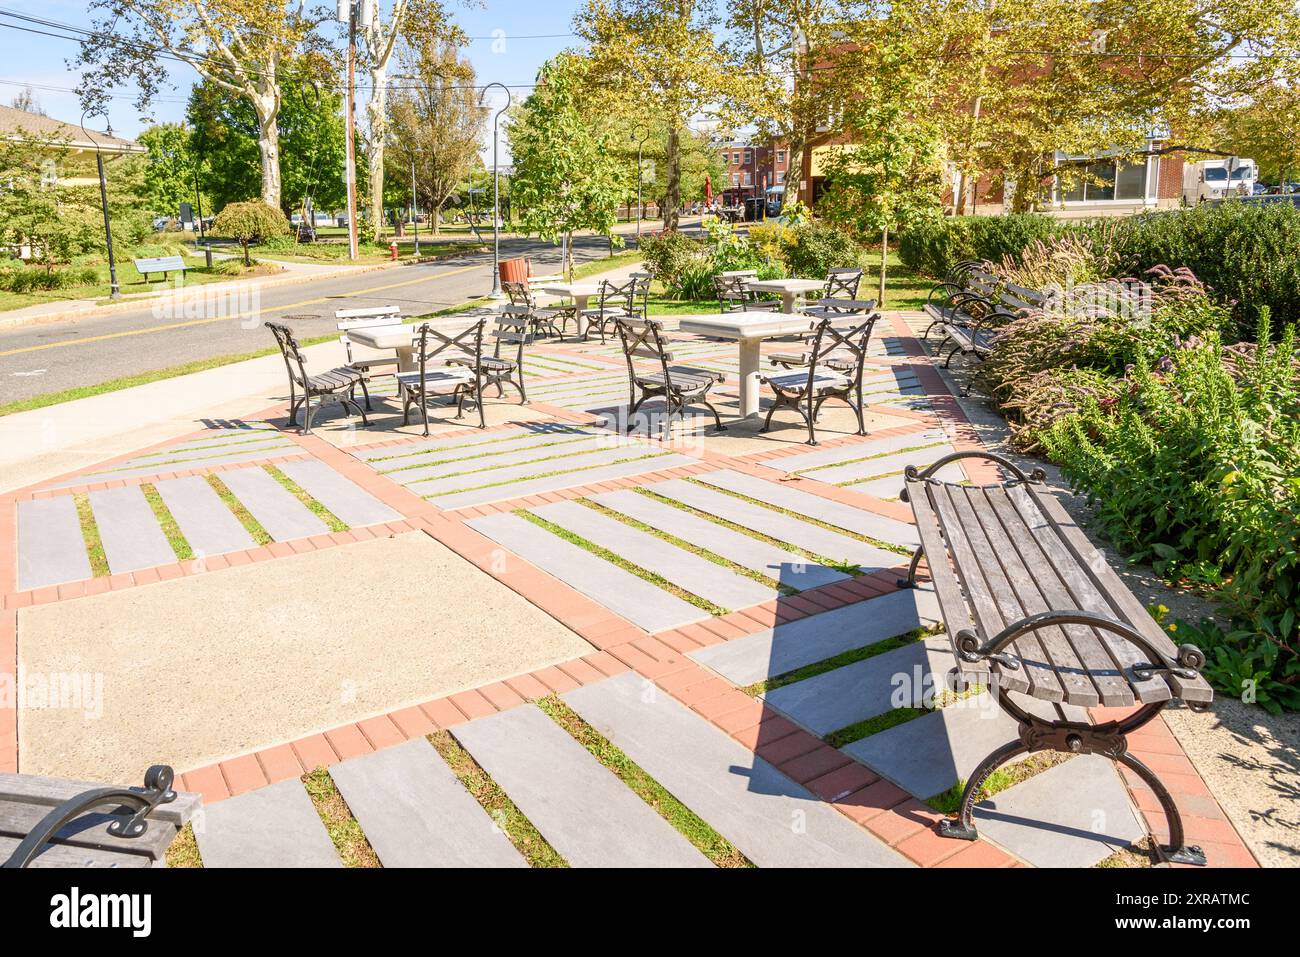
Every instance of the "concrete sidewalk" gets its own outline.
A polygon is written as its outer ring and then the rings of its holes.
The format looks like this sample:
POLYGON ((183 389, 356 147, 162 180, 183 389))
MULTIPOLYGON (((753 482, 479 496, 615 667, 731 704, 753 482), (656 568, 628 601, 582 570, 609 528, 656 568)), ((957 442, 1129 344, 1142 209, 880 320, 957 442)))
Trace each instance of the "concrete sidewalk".
MULTIPOLYGON (((281 355, 276 354, 61 404, 0 417, 0 494, 29 486, 225 420, 249 417, 287 398, 286 372, 281 355)), ((309 371, 329 370, 346 362, 343 347, 335 341, 304 349, 309 371)), ((624 278, 637 267, 628 265, 591 276, 588 281, 624 278)), ((274 345, 267 332, 267 347, 274 345)))

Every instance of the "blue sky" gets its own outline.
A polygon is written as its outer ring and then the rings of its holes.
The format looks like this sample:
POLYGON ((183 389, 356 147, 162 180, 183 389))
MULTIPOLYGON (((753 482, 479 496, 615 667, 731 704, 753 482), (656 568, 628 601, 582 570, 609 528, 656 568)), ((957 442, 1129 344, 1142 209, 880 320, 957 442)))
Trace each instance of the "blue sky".
MULTIPOLYGON (((487 0, 479 7, 447 0, 454 17, 472 39, 466 50, 478 73, 478 83, 501 82, 511 86, 531 84, 542 62, 577 41, 571 34, 573 17, 581 0, 487 0)), ((77 85, 78 74, 65 63, 77 53, 76 42, 12 29, 13 24, 44 31, 48 28, 3 17, 2 11, 10 11, 86 28, 92 23, 85 4, 66 0, 0 0, 0 33, 0 103, 7 104, 29 83, 42 106, 51 117, 76 123, 82 114, 75 94, 67 91, 77 85)), ((196 76, 189 68, 172 62, 169 76, 176 88, 162 91, 152 108, 152 121, 178 121, 183 117, 185 100, 196 76)), ((119 90, 109 114, 115 134, 133 137, 152 122, 132 105, 134 90, 119 90)), ((527 89, 515 89, 516 97, 527 94, 527 89)), ((386 11, 392 0, 379 0, 386 11)))

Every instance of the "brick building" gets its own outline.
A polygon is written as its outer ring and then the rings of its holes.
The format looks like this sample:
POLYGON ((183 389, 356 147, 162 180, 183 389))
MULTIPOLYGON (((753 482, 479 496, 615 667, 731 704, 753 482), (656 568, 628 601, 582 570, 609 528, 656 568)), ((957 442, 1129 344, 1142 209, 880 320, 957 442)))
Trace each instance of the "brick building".
POLYGON ((757 197, 775 187, 784 187, 789 173, 789 151, 783 143, 756 144, 738 141, 722 145, 720 155, 726 167, 725 181, 715 185, 715 193, 725 205, 734 205, 752 197, 757 197))

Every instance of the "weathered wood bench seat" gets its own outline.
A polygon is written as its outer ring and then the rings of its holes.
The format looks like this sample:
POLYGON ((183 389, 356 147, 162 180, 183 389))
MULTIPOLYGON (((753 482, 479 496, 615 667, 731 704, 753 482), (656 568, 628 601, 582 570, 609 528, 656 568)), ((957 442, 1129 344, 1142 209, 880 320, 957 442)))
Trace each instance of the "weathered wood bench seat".
POLYGON ((1200 849, 1185 845, 1179 810, 1155 773, 1127 751, 1127 735, 1152 720, 1175 699, 1201 710, 1212 701, 1212 689, 1199 673, 1206 659, 1195 645, 1176 647, 1044 485, 1041 469, 1028 476, 1006 458, 983 452, 961 452, 945 457, 922 471, 909 465, 901 498, 912 506, 921 542, 903 586, 915 587, 918 564, 924 555, 956 658, 958 675, 966 683, 989 687, 998 705, 1019 723, 1019 738, 990 754, 969 777, 961 800, 959 820, 942 822, 944 835, 974 841, 973 801, 994 769, 1024 753, 1052 750, 1073 754, 1100 754, 1127 766, 1153 789, 1169 821, 1170 846, 1161 850, 1170 861, 1204 864, 1200 849), (1099 724, 1071 723, 1058 708, 1059 720, 1046 721, 1016 704, 1015 692, 1065 706, 1135 708, 1129 716, 1099 724), (1000 486, 963 486, 933 478, 946 464, 971 456, 990 459, 1013 478, 1000 486))
POLYGON ((132 263, 147 283, 151 274, 162 273, 165 281, 171 272, 177 272, 184 273, 188 267, 182 256, 176 256, 134 259, 132 263))
POLYGON ((164 866, 164 852, 199 808, 202 800, 196 794, 179 794, 172 789, 173 773, 170 767, 157 765, 147 771, 142 788, 105 787, 86 782, 8 773, 0 774, 0 857, 5 868, 98 867, 141 867, 164 866))

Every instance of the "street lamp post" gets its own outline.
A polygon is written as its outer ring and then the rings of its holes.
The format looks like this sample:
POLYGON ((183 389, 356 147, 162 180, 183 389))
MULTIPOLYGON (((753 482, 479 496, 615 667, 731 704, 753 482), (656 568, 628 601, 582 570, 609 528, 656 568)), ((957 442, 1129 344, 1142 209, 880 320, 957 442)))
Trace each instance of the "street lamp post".
POLYGON ((643 167, 643 146, 650 136, 649 131, 643 126, 638 126, 631 135, 633 140, 637 142, 638 167, 637 186, 637 203, 638 207, 636 233, 638 244, 640 239, 643 210, 642 199, 643 167), (643 132, 642 136, 638 140, 636 132, 643 132))
MULTIPOLYGON (((114 252, 111 232, 110 215, 106 187, 106 175, 101 150, 98 143, 84 125, 86 116, 92 111, 88 110, 82 113, 81 127, 88 140, 94 145, 95 149, 102 210, 110 275, 110 299, 116 300, 122 298, 116 272, 114 252)), ((111 124, 109 130, 111 136, 111 124)))
POLYGON ((411 166, 412 217, 412 221, 414 229, 414 255, 418 261, 420 254, 420 244, 418 228, 418 202, 416 188, 416 180, 414 156, 414 151, 412 151, 411 166))
POLYGON ((509 109, 512 102, 510 90, 501 82, 493 82, 484 87, 480 94, 479 105, 484 105, 488 90, 494 87, 500 87, 506 94, 506 104, 494 114, 493 127, 493 177, 494 215, 493 230, 494 234, 493 269, 493 285, 490 295, 494 298, 498 298, 502 295, 501 291, 499 270, 500 254, 500 219, 498 150, 499 144, 498 126, 500 116, 509 109))

